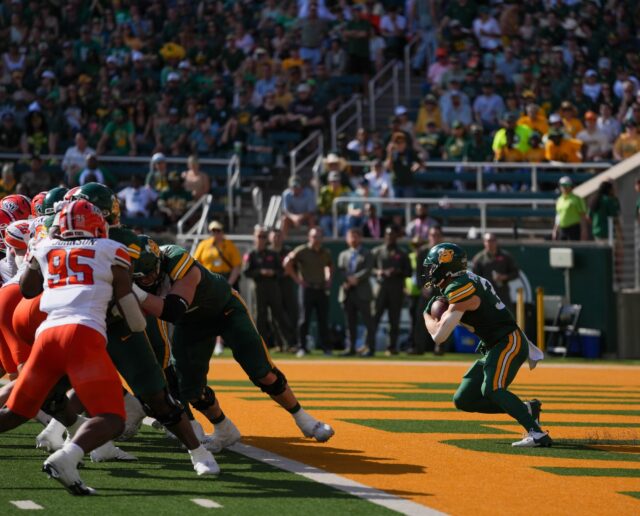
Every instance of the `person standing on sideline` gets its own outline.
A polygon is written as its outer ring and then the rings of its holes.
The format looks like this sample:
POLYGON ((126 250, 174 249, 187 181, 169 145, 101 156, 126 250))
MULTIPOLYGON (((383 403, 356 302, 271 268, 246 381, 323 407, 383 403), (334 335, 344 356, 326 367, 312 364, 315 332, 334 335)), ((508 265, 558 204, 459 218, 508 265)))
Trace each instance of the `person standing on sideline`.
POLYGON ((494 286, 497 294, 512 314, 515 314, 514 306, 510 295, 509 282, 519 277, 519 269, 514 259, 510 254, 499 247, 496 235, 488 232, 484 234, 483 241, 484 250, 476 254, 472 261, 472 271, 479 276, 489 279, 494 286))
MULTIPOLYGON (((374 258, 374 272, 380 284, 379 291, 376 300, 374 317, 376 332, 383 314, 387 310, 390 327, 390 337, 386 355, 398 354, 398 343, 400 316, 404 297, 404 286, 405 278, 411 276, 411 267, 408 256, 397 244, 399 231, 397 227, 391 226, 386 228, 383 244, 373 249, 372 253, 374 258)), ((369 356, 373 356, 375 349, 369 349, 369 356)))
POLYGON ((299 335, 300 345, 296 355, 302 357, 309 352, 307 345, 307 338, 312 313, 315 312, 318 330, 318 347, 322 348, 326 356, 332 354, 329 342, 328 318, 329 308, 329 293, 333 271, 333 263, 330 251, 322 245, 323 234, 321 228, 315 227, 308 232, 308 243, 296 247, 285 259, 285 269, 303 290, 303 317, 299 329, 299 335))
POLYGON ((293 335, 290 321, 283 310, 282 297, 280 285, 283 274, 282 262, 277 252, 267 248, 267 232, 265 228, 259 225, 254 228, 254 249, 244 255, 244 275, 253 280, 255 297, 257 306, 257 314, 256 321, 258 332, 263 336, 271 334, 269 322, 269 310, 273 321, 277 327, 275 333, 279 333, 279 340, 289 346, 293 345, 293 335))
POLYGON ((338 299, 344 308, 350 344, 343 356, 354 356, 356 352, 358 318, 360 314, 366 329, 365 346, 370 350, 375 349, 375 334, 371 310, 372 292, 369 280, 373 266, 373 257, 369 251, 362 247, 362 234, 360 228, 352 228, 347 231, 346 241, 349 248, 341 252, 338 258, 337 269, 341 274, 341 282, 338 299))
MULTIPOLYGON (((283 310, 288 317, 290 322, 293 335, 293 342, 298 342, 299 308, 299 287, 288 272, 284 270, 284 275, 280 280, 279 284, 281 292, 281 298, 283 310)), ((278 254, 281 265, 284 269, 284 260, 292 250, 292 248, 284 244, 284 238, 281 229, 272 228, 269 234, 269 242, 270 248, 278 254)), ((281 342, 281 348, 283 351, 288 350, 286 342, 281 342)))
MULTIPOLYGON (((225 238, 224 231, 224 226, 218 221, 213 220, 208 227, 213 236, 200 242, 197 247, 193 257, 209 271, 222 275, 233 288, 239 290, 238 281, 241 273, 242 261, 242 257, 239 251, 233 242, 225 238)), ((218 336, 214 351, 215 356, 221 355, 224 349, 222 339, 218 336)))
MULTIPOLYGON (((423 319, 423 313, 428 303, 436 294, 436 288, 425 284, 423 274, 419 271, 420 277, 419 277, 421 292, 420 301, 417 308, 418 321, 414 331, 414 350, 419 353, 432 349, 435 355, 440 356, 444 354, 446 343, 436 345, 426 329, 423 319)), ((431 249, 444 241, 444 236, 440 226, 432 226, 429 231, 427 243, 419 249, 417 257, 417 263, 420 271, 423 263, 431 249)))
POLYGON ((554 227, 552 233, 552 240, 575 241, 588 239, 587 218, 587 211, 584 199, 576 195, 572 192, 573 188, 573 183, 570 177, 565 176, 560 179, 559 184, 561 194, 556 203, 556 215, 554 227))
POLYGON ((422 282, 422 269, 421 265, 418 261, 418 255, 424 241, 418 233, 411 239, 411 250, 408 256, 412 271, 412 275, 405 279, 405 294, 409 297, 410 301, 409 307, 411 320, 411 325, 407 341, 407 354, 424 354, 423 346, 419 348, 416 344, 416 329, 418 324, 424 326, 421 315, 422 311, 418 311, 420 307, 422 282))

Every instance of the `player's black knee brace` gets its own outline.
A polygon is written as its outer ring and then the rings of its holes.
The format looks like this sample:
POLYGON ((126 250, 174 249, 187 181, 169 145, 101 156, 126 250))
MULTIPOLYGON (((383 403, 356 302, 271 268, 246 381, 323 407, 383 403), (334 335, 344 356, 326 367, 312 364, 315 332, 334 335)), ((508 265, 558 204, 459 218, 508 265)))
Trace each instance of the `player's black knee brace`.
POLYGON ((271 396, 277 396, 281 394, 285 391, 288 384, 286 376, 277 368, 273 368, 271 372, 275 374, 276 378, 276 381, 270 384, 266 385, 256 380, 252 380, 254 384, 267 394, 271 396))
POLYGON ((209 386, 205 386, 200 397, 197 401, 190 403, 194 408, 199 411, 203 411, 215 405, 216 401, 215 393, 209 386))
POLYGON ((69 400, 64 391, 57 392, 55 391, 46 399, 41 408, 42 411, 51 416, 55 418, 55 416, 64 412, 68 404, 69 400))
POLYGON ((183 405, 171 395, 167 389, 164 389, 164 395, 165 401, 169 408, 169 409, 166 413, 160 414, 145 403, 142 399, 138 398, 141 402, 144 410, 147 415, 155 419, 165 427, 174 425, 179 423, 185 410, 183 405))

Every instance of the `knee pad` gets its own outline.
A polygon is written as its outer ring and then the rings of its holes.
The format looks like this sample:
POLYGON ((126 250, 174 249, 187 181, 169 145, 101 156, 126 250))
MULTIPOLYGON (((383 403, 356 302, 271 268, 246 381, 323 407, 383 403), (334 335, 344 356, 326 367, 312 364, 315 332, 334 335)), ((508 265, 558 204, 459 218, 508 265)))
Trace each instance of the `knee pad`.
POLYGON ((167 412, 163 414, 159 414, 150 407, 143 399, 138 398, 142 404, 144 409, 148 416, 154 418, 165 427, 174 425, 180 422, 182 415, 184 412, 184 406, 177 400, 173 398, 167 389, 164 389, 164 395, 165 401, 169 408, 167 412))
POLYGON ((214 405, 215 405, 216 400, 214 391, 208 386, 205 386, 200 397, 197 401, 190 403, 194 408, 199 411, 203 411, 214 405))
POLYGON ((47 414, 55 418, 56 415, 62 413, 66 408, 68 404, 69 400, 65 392, 59 391, 53 391, 45 401, 40 409, 47 414))
POLYGON ((281 394, 285 391, 288 384, 286 377, 278 368, 273 368, 271 372, 276 375, 276 381, 268 385, 263 384, 255 380, 252 380, 254 384, 267 394, 271 396, 277 396, 281 394))

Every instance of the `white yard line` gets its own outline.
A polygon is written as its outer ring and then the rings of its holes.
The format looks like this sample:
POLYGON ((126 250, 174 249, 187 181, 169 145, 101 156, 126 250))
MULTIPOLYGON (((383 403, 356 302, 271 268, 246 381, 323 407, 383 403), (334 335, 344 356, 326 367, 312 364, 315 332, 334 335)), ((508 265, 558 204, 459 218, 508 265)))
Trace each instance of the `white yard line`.
POLYGON ((195 498, 190 500, 192 501, 192 502, 204 508, 222 508, 223 506, 216 502, 209 499, 195 498))
POLYGON ((44 509, 44 507, 30 500, 18 500, 14 501, 9 502, 19 509, 26 510, 40 510, 44 509))
POLYGON ((402 514, 413 516, 432 516, 445 514, 434 509, 380 490, 373 488, 345 477, 328 472, 259 448, 240 443, 238 443, 228 448, 228 449, 240 454, 289 472, 297 474, 308 479, 339 490, 402 514))

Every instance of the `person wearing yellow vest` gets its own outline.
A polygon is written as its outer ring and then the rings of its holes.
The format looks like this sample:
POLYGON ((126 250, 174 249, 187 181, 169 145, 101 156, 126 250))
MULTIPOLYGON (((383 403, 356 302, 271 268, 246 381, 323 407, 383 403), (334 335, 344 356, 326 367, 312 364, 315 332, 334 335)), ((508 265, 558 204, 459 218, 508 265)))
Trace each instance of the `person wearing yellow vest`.
POLYGON ((585 200, 573 193, 573 181, 567 176, 560 178, 559 185, 561 194, 556 203, 556 216, 552 234, 552 239, 569 241, 588 240, 587 221, 587 212, 585 200))
POLYGON ((422 354, 425 352, 416 346, 415 337, 415 329, 417 324, 423 324, 422 315, 423 308, 421 301, 422 286, 421 273, 421 265, 418 261, 418 254, 420 249, 424 242, 420 234, 416 234, 411 241, 411 251, 408 256, 411 266, 412 276, 405 278, 405 294, 410 298, 410 308, 411 324, 408 339, 407 338, 408 345, 407 354, 422 354))

